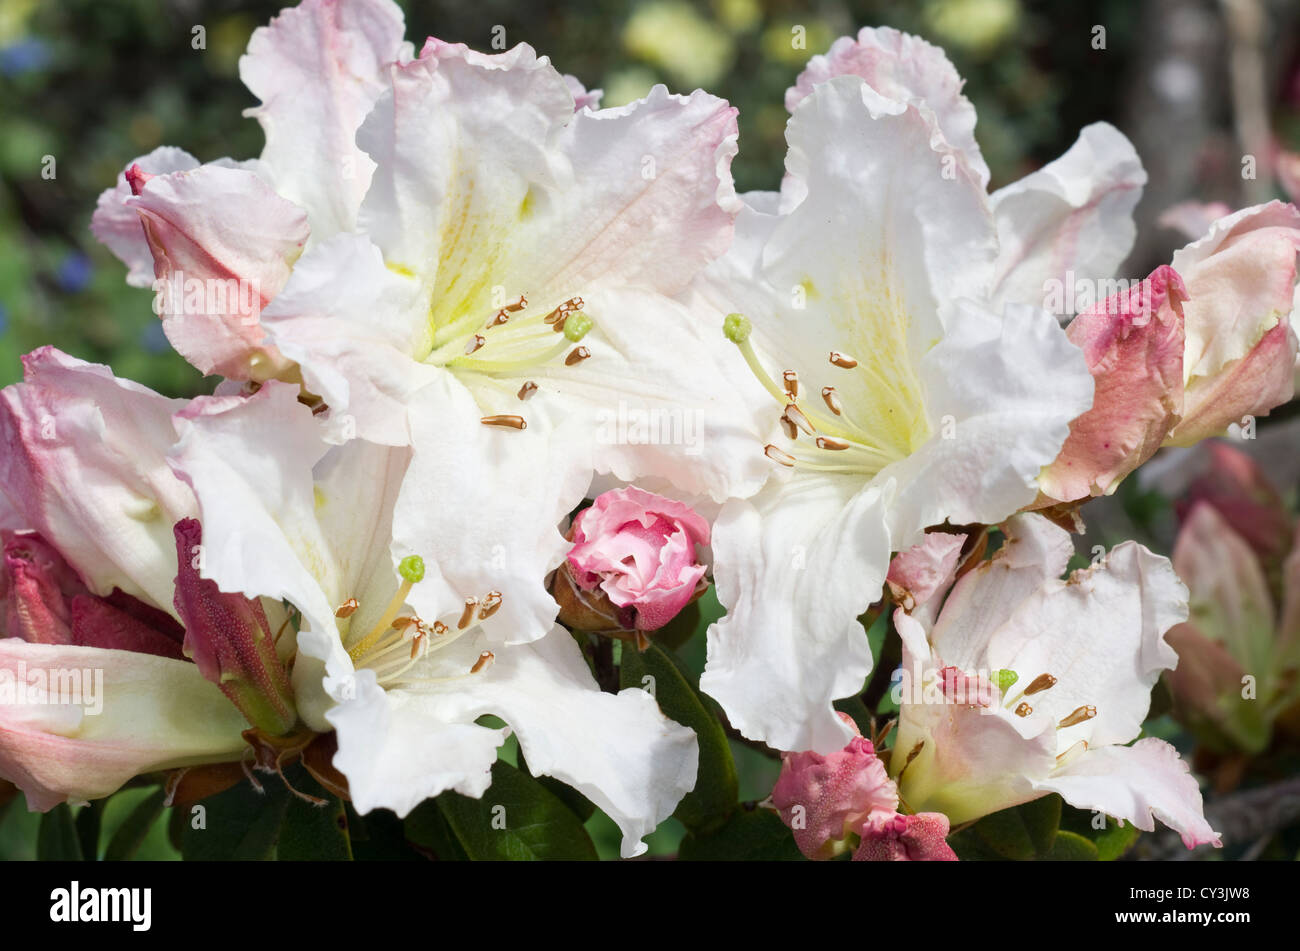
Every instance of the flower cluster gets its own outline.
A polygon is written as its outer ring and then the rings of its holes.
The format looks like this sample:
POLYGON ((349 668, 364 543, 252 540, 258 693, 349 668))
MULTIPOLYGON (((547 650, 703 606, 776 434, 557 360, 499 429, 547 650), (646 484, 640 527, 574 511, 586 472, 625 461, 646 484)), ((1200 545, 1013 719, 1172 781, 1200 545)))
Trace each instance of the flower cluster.
MULTIPOLYGON (((1296 606, 1275 607, 1255 556, 1294 576, 1292 537, 1235 538, 1229 562, 1203 553, 1233 516, 1207 487, 1188 515, 1172 562, 1131 541, 1066 578, 1083 502, 1109 494, 1158 451, 1243 427, 1292 397, 1298 340, 1291 324, 1300 212, 1278 201, 1225 216, 1143 281, 1053 314, 1056 288, 1110 282, 1130 249, 1145 172, 1130 142, 1109 124, 1089 125, 1061 158, 992 193, 960 76, 939 48, 891 29, 865 29, 813 57, 786 96, 789 152, 779 192, 736 194, 729 167, 738 150, 736 110, 703 90, 678 96, 659 86, 634 104, 612 109, 525 44, 491 55, 431 38, 416 51, 391 0, 305 0, 256 31, 239 66, 267 140, 259 159, 201 161, 166 147, 134 160, 100 199, 92 227, 138 286, 154 286, 166 339, 196 368, 219 378, 211 395, 174 400, 47 346, 25 357, 23 381, 0 391, 0 674, 49 671, 47 696, 0 701, 0 772, 39 809, 106 796, 137 775, 241 762, 251 777, 330 737, 329 786, 362 814, 385 808, 403 816, 444 793, 483 798, 507 736, 517 737, 521 771, 566 783, 620 826, 626 857, 669 815, 696 816, 714 778, 704 756, 718 737, 672 705, 657 636, 715 585, 706 661, 692 711, 720 708, 733 735, 784 754, 770 804, 808 858, 953 860, 953 828, 1051 794, 1150 831, 1159 818, 1192 846, 1220 841, 1204 816, 1198 783, 1173 745, 1140 734, 1159 677, 1223 735, 1258 744, 1262 725, 1219 703, 1224 677, 1287 668, 1263 686, 1269 718, 1295 699, 1296 606), (900 646, 893 722, 867 736, 835 703, 861 694, 874 662, 862 616, 880 617, 900 646), (101 711, 53 695, 57 670, 102 670, 101 711), (642 439, 609 424, 615 418, 688 420, 691 439, 642 439), (635 664, 661 673, 628 682, 635 664)), ((726 820, 731 804, 688 828, 699 836, 726 820)))

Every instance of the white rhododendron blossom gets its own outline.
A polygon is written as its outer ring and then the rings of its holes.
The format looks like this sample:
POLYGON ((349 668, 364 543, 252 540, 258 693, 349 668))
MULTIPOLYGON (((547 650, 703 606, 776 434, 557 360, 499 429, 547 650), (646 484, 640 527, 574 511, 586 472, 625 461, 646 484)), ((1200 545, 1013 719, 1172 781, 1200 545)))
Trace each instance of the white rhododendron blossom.
POLYGON ((1204 818, 1198 784, 1172 745, 1155 738, 1139 739, 1155 681, 1178 661, 1164 634, 1187 617, 1187 592, 1169 561, 1130 541, 1116 547, 1105 560, 1060 580, 1073 549, 1069 533, 1037 515, 1020 515, 1007 523, 1004 547, 953 583, 956 559, 949 559, 946 583, 929 595, 936 603, 911 616, 900 607, 893 617, 903 643, 898 730, 890 767, 902 797, 914 811, 942 811, 955 825, 1054 792, 1079 809, 1095 810, 1150 831, 1155 817, 1179 831, 1187 847, 1220 841, 1204 818))
POLYGON ((787 174, 780 194, 747 195, 732 250, 696 283, 691 298, 703 321, 723 326, 759 385, 746 381, 750 402, 767 406, 773 432, 764 450, 777 472, 759 496, 727 502, 714 530, 718 591, 729 614, 710 631, 709 663, 701 682, 743 734, 781 748, 833 752, 850 739, 830 703, 860 688, 872 661, 857 618, 879 595, 890 552, 914 543, 925 526, 998 521, 1034 500, 1038 473, 1061 449, 1071 420, 1089 408, 1094 388, 1082 355, 1042 306, 1043 288, 1073 267, 1102 272, 1118 265, 1133 239, 1129 214, 1145 176, 1128 142, 1110 126, 1090 126, 1069 154, 990 198, 985 168, 969 132, 975 116, 942 52, 890 30, 861 33, 863 50, 837 42, 828 60, 817 58, 789 96, 787 174))
MULTIPOLYGON (((454 540, 436 539, 419 548, 420 511, 439 493, 410 463, 411 450, 356 440, 331 448, 293 386, 271 382, 252 397, 201 397, 176 419, 181 438, 171 457, 176 473, 194 488, 205 529, 206 573, 225 590, 284 599, 301 613, 293 680, 301 718, 313 730, 338 732, 335 767, 346 776, 352 800, 361 813, 383 807, 404 815, 424 800, 451 788, 475 798, 485 793, 500 744, 512 730, 532 772, 554 776, 580 790, 623 828, 625 857, 645 850, 640 840, 666 818, 695 781, 697 746, 693 732, 666 719, 647 692, 633 688, 612 696, 599 689, 569 632, 553 624, 542 638, 519 644, 510 585, 488 589, 491 564, 482 562, 483 585, 465 588, 438 573, 430 548, 454 540), (475 723, 487 713, 502 717, 510 729, 494 729, 475 723)), ((564 558, 566 544, 553 528, 547 557, 552 567, 564 558)))

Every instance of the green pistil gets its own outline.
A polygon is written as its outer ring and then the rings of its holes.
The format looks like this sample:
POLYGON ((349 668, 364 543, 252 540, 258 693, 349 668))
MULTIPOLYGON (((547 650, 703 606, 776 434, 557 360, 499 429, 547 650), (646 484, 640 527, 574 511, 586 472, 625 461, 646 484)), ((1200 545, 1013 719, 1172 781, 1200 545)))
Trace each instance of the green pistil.
POLYGON ((1019 680, 1018 675, 1015 671, 1008 669, 999 669, 992 673, 991 680, 998 688, 1003 695, 1019 680))
POLYGON ((581 310, 569 314, 565 320, 563 333, 568 340, 577 343, 595 326, 593 320, 581 310))
POLYGON ((404 580, 413 584, 421 581, 425 573, 425 566, 421 557, 417 555, 410 555, 402 559, 398 567, 399 573, 404 580))
POLYGON ((724 318, 723 329, 724 335, 732 342, 739 345, 747 341, 752 331, 752 323, 744 315, 737 313, 731 313, 724 318))

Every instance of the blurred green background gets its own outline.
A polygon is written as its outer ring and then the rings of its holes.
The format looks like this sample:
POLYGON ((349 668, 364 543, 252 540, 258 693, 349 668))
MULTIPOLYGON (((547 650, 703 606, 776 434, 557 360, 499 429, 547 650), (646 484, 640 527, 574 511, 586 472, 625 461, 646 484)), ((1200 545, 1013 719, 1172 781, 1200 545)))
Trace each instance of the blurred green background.
MULTIPOLYGON (((274 0, 0 0, 0 385, 20 378, 19 355, 47 342, 177 397, 208 391, 212 386, 172 353, 150 309, 150 292, 124 286, 124 271, 87 230, 96 197, 133 158, 162 144, 181 146, 202 160, 258 155, 263 139, 256 122, 240 114, 256 102, 238 80, 238 60, 251 33, 283 5, 274 0), (204 26, 206 49, 193 49, 194 27, 204 26)), ((1031 0, 925 0, 921 2, 734 0, 688 3, 681 0, 593 0, 556 6, 512 0, 402 0, 412 41, 430 34, 489 50, 494 27, 505 27, 507 43, 528 42, 590 87, 604 87, 606 106, 631 101, 659 81, 680 92, 703 85, 740 108, 741 150, 733 169, 741 189, 777 187, 785 149, 783 94, 808 58, 863 25, 889 25, 920 34, 947 48, 980 115, 977 135, 999 186, 1063 152, 1083 125, 1099 119, 1141 125, 1124 106, 1145 62, 1142 37, 1151 30, 1147 5, 1120 0, 1060 3, 1031 0), (1095 25, 1106 28, 1106 50, 1092 48, 1095 25)), ((1273 72, 1286 69, 1284 49, 1273 72)))

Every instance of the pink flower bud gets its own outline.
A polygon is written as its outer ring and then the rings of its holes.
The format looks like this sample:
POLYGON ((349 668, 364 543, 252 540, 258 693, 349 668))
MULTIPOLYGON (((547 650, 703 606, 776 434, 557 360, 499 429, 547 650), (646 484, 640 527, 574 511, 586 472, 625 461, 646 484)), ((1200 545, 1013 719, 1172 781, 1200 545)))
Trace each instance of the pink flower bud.
POLYGON ((957 861, 957 856, 945 841, 949 831, 949 819, 941 813, 930 812, 913 815, 869 815, 857 829, 861 842, 853 857, 853 861, 957 861))
POLYGON ((781 772, 772 794, 772 800, 786 825, 790 827, 800 851, 810 859, 829 859, 849 848, 845 838, 872 814, 893 815, 899 804, 897 789, 870 741, 858 735, 841 751, 825 755, 810 751, 784 754, 781 772))
MULTIPOLYGON (((604 492, 575 517, 571 531, 574 546, 567 559, 567 575, 586 607, 607 619, 607 627, 629 631, 654 632, 667 624, 701 592, 706 567, 698 561, 696 546, 709 544, 710 525, 688 505, 632 487, 604 492)), ((591 630, 591 622, 578 618, 575 605, 561 612, 561 620, 591 630)), ((562 589, 562 579, 557 579, 556 589, 562 589)))
POLYGON ((217 685, 253 725, 274 736, 292 729, 297 716, 289 681, 277 654, 267 618, 260 602, 238 593, 223 593, 213 580, 201 578, 195 555, 201 543, 201 525, 196 519, 186 518, 174 524, 178 563, 174 605, 185 626, 184 653, 193 659, 204 678, 217 685))

